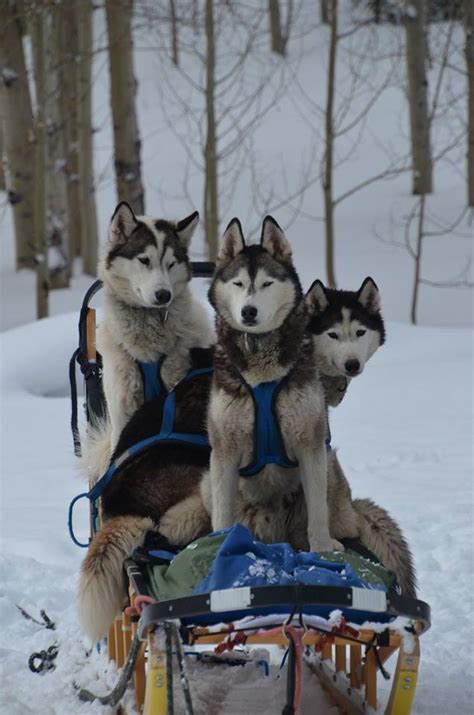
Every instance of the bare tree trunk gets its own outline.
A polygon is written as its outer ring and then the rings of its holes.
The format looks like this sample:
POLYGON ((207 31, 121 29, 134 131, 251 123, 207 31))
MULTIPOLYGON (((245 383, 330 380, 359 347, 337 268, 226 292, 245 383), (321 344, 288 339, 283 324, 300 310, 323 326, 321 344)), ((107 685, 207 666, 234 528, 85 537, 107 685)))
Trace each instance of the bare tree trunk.
POLYGON ((5 178, 4 169, 4 159, 3 152, 4 154, 3 145, 3 138, 1 116, 0 114, 0 190, 6 190, 5 178))
POLYGON ((325 210, 326 264, 327 281, 330 287, 336 287, 334 260, 334 213, 335 209, 333 197, 333 160, 334 138, 334 105, 336 74, 337 30, 338 9, 337 0, 331 0, 331 32, 329 52, 327 96, 325 115, 325 145, 323 186, 325 210))
POLYGON ((426 194, 422 194, 420 199, 416 242, 415 255, 415 268, 410 315, 412 324, 417 324, 417 316, 419 292, 422 257, 422 252, 424 232, 424 219, 426 198, 426 194))
POLYGON ((268 0, 270 25, 271 39, 271 46, 272 52, 285 56, 285 49, 281 26, 281 22, 279 0, 268 0))
POLYGON ((466 38, 465 51, 468 79, 468 146, 467 150, 468 178, 468 205, 474 208, 474 4, 473 0, 464 0, 464 15, 466 38))
POLYGON ((428 110, 428 84, 426 72, 426 41, 424 27, 424 0, 412 0, 411 7, 415 7, 415 12, 404 17, 404 22, 406 30, 406 42, 408 85, 408 95, 410 111, 410 119, 413 171, 413 193, 418 195, 432 192, 432 163, 430 137, 430 126, 428 110))
POLYGON ((36 292, 37 318, 40 319, 48 316, 49 310, 49 284, 46 212, 47 179, 46 164, 46 126, 44 105, 45 101, 46 80, 45 57, 45 7, 38 3, 31 10, 31 30, 34 64, 34 70, 36 94, 36 110, 35 133, 36 142, 35 153, 35 181, 34 204, 34 229, 36 248, 36 292))
POLYGON ((91 0, 81 0, 76 4, 79 59, 77 66, 78 78, 78 107, 77 111, 78 119, 79 161, 79 180, 81 195, 81 253, 83 260, 83 271, 95 277, 97 268, 98 235, 97 230, 97 220, 94 187, 93 152, 93 130, 91 122, 92 96, 92 58, 93 36, 92 16, 93 8, 91 0))
POLYGON ((144 214, 144 191, 141 178, 140 141, 135 104, 136 86, 133 64, 132 24, 133 0, 123 0, 119 3, 115 0, 106 0, 106 8, 109 43, 109 58, 115 153, 115 168, 118 200, 127 200, 137 214, 144 214))
POLYGON ((175 66, 179 66, 179 59, 178 36, 178 26, 177 21, 175 0, 169 0, 170 14, 171 23, 172 43, 172 60, 175 66))
POLYGON ((71 264, 69 253, 67 185, 65 140, 60 99, 59 69, 61 62, 60 36, 61 32, 59 10, 57 6, 53 4, 43 10, 43 30, 45 57, 45 92, 44 107, 46 130, 46 151, 47 193, 46 198, 47 220, 47 243, 49 247, 49 280, 51 289, 68 287, 71 274, 71 264))
POLYGON ((329 24, 330 23, 329 14, 329 5, 331 1, 332 0, 320 0, 320 11, 321 23, 325 24, 329 24))
POLYGON ((206 89, 207 137, 205 151, 205 187, 204 206, 205 228, 209 259, 214 261, 217 255, 219 223, 218 194, 217 151, 216 123, 215 114, 215 48, 214 25, 214 13, 213 0, 206 0, 206 38, 207 42, 206 89))
POLYGON ((16 268, 36 268, 35 249, 33 237, 34 217, 33 195, 34 191, 34 165, 31 159, 32 147, 34 143, 33 116, 22 43, 21 22, 15 3, 8 2, 3 5, 0 23, 0 120, 4 142, 6 187, 8 192, 8 199, 13 211, 15 231, 16 253, 16 268))
POLYGON ((59 81, 60 85, 59 96, 64 136, 67 184, 67 193, 69 248, 68 255, 71 262, 74 257, 81 255, 82 220, 81 215, 81 194, 79 180, 79 151, 78 128, 78 77, 77 66, 78 44, 76 17, 76 0, 65 0, 57 7, 60 14, 60 52, 59 81))

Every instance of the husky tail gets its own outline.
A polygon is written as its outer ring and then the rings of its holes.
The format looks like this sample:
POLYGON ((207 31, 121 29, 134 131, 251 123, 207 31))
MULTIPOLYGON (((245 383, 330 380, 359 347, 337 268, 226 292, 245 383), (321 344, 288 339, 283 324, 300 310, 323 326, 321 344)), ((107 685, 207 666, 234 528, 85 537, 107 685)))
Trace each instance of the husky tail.
POLYGON ((153 521, 149 518, 130 516, 120 516, 107 521, 93 539, 81 568, 78 599, 78 612, 80 624, 87 635, 94 642, 104 636, 121 610, 126 594, 123 575, 123 561, 132 555, 133 550, 143 544, 147 532, 154 528, 153 521))
POLYGON ((84 453, 79 462, 79 472, 92 484, 98 481, 108 469, 112 455, 112 446, 111 442, 112 432, 111 424, 108 419, 104 419, 94 426, 90 425, 88 427, 85 446, 84 453))
POLYGON ((384 566, 395 573, 402 590, 404 596, 416 598, 416 576, 411 553, 407 542, 400 528, 387 511, 373 502, 369 499, 354 499, 353 506, 357 513, 359 520, 360 539, 367 548, 374 553, 384 566))

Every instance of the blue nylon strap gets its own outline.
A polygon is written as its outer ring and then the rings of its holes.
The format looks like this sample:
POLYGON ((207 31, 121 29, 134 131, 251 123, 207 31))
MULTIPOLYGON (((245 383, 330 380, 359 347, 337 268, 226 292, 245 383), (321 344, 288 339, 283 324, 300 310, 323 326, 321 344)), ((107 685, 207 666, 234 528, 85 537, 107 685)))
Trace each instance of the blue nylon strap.
POLYGON ((161 370, 161 361, 153 361, 151 362, 139 362, 138 364, 142 375, 144 386, 144 400, 149 401, 157 398, 161 392, 161 387, 158 375, 161 370))
POLYGON ((254 387, 247 386, 252 394, 255 408, 254 445, 254 458, 250 465, 239 470, 240 476, 245 477, 253 476, 260 472, 266 465, 273 464, 285 468, 293 468, 297 467, 297 462, 291 462, 285 454, 273 409, 275 395, 281 383, 280 381, 271 381, 273 382, 262 383, 254 387))
MULTIPOLYGON (((173 431, 176 404, 175 395, 175 387, 166 395, 163 411, 163 418, 160 433, 140 441, 121 454, 109 467, 106 472, 98 481, 90 491, 78 495, 70 503, 68 515, 68 527, 71 538, 76 545, 87 548, 88 543, 81 543, 75 536, 73 526, 73 512, 76 503, 83 498, 88 498, 93 504, 91 517, 94 532, 98 513, 95 501, 101 496, 120 466, 137 454, 147 448, 160 442, 178 442, 209 449, 209 441, 207 435, 183 433, 173 431)), ((190 371, 182 380, 185 381, 201 375, 212 373, 212 368, 202 368, 190 371)), ((143 372, 145 365, 148 371, 153 367, 155 378, 156 378, 157 363, 139 363, 143 372)), ((155 379, 156 384, 159 388, 159 381, 155 379)))

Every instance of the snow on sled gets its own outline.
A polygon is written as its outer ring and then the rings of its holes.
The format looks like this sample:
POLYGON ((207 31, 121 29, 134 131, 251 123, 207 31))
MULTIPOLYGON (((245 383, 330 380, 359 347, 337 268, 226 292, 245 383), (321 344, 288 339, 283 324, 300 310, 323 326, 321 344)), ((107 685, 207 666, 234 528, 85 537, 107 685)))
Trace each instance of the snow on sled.
MULTIPOLYGON (((387 715, 409 715, 415 694, 420 655, 419 638, 430 626, 430 608, 425 602, 401 596, 395 578, 360 544, 347 539, 346 551, 320 554, 294 551, 288 544, 264 544, 256 541, 242 525, 201 538, 177 553, 151 533, 145 546, 123 565, 130 598, 107 636, 107 656, 122 669, 118 685, 107 697, 80 690, 82 700, 98 700, 104 704, 117 705, 133 678, 137 710, 144 715, 167 715, 171 713, 208 715, 197 690, 209 675, 209 665, 230 671, 225 681, 229 701, 241 702, 242 689, 233 690, 236 680, 230 674, 238 668, 241 678, 263 693, 269 688, 266 702, 271 704, 271 712, 301 713, 302 683, 308 691, 316 678, 341 713, 383 712, 387 715), (390 689, 383 688, 386 704, 382 706, 377 680, 390 678, 384 663, 396 653, 397 658, 390 689), (283 693, 274 658, 279 649, 285 652, 282 662, 286 671, 286 687, 283 693), (264 646, 272 651, 273 659, 259 651, 264 646), (260 681, 255 675, 258 664, 260 681)), ((98 280, 86 294, 79 321, 80 344, 71 361, 72 424, 76 454, 80 454, 74 363, 78 362, 86 381, 86 419, 91 422, 104 416, 104 400, 101 383, 100 357, 95 350, 95 312, 88 303, 101 286, 98 280)), ((89 498, 91 537, 100 527, 100 489, 97 484, 71 502, 68 527, 75 542, 83 546, 74 535, 72 519, 74 504, 82 497, 89 498)), ((194 275, 209 276, 212 264, 193 264, 194 275)), ((262 712, 260 705, 255 711, 243 706, 246 712, 262 712)))

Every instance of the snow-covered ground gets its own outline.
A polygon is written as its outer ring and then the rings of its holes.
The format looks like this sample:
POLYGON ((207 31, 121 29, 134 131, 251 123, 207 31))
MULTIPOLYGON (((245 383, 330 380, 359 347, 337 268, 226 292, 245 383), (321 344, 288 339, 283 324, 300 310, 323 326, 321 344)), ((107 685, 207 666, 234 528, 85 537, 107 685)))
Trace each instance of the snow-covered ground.
MULTIPOLYGON (((336 271, 341 287, 357 288, 368 273, 379 283, 388 324, 388 341, 353 384, 345 401, 332 417, 333 439, 355 495, 371 497, 389 510, 400 522, 413 550, 419 576, 419 594, 432 605, 433 628, 422 640, 422 662, 414 715, 469 715, 473 701, 473 548, 472 434, 473 416, 472 334, 467 326, 472 318, 472 295, 466 290, 421 286, 419 328, 407 326, 413 265, 403 243, 403 222, 414 204, 409 173, 388 182, 375 183, 338 205, 336 216, 336 271)), ((74 604, 77 576, 83 553, 70 542, 66 527, 67 504, 84 486, 76 474, 69 425, 67 363, 76 343, 77 308, 91 278, 77 275, 70 290, 51 294, 51 318, 34 324, 34 276, 27 272, 15 273, 10 208, 0 203, 1 262, 0 273, 2 346, 1 351, 1 527, 0 654, 3 682, 0 711, 6 715, 61 715, 65 712, 108 714, 110 709, 78 703, 72 683, 98 690, 113 685, 116 676, 101 653, 89 652, 77 625, 74 604), (29 655, 58 641, 60 648, 56 670, 43 676, 30 674, 27 664, 29 655), (43 607, 57 624, 56 631, 45 630, 21 617, 16 604, 37 616, 43 607)), ((299 185, 303 158, 321 154, 321 136, 308 126, 321 123, 317 109, 298 92, 298 82, 311 100, 324 105, 328 32, 320 27, 303 39, 306 56, 292 67, 297 79, 254 134, 255 157, 262 172, 261 189, 272 180, 277 196, 283 194, 282 184, 299 185)), ((148 31, 136 44, 139 113, 147 208, 150 215, 181 216, 202 205, 202 177, 193 169, 188 178, 189 201, 183 194, 186 153, 167 125, 162 110, 162 58, 150 48, 155 40, 148 31)), ((350 160, 337 165, 334 188, 338 196, 383 167, 387 152, 404 153, 408 146, 408 116, 400 69, 370 113, 359 145, 351 151, 352 133, 348 133, 335 150, 338 160, 350 151, 350 160)), ((109 94, 106 56, 98 52, 94 64, 95 144, 98 213, 102 242, 116 199, 113 183, 112 138, 109 110, 104 100, 109 94)), ((306 193, 299 215, 287 230, 305 287, 324 273, 321 185, 315 183, 306 193)), ((465 147, 462 143, 435 166, 435 194, 428 199, 432 229, 452 223, 461 211, 465 194, 463 172, 465 147)), ((459 274, 472 251, 472 224, 467 214, 451 237, 425 239, 423 276, 441 282, 459 274)), ((455 32, 456 53, 443 97, 443 121, 432 138, 438 151, 459 128, 461 113, 454 99, 462 95, 464 79, 454 65, 462 60, 462 34, 455 32)), ((244 229, 262 219, 252 200, 254 189, 245 173, 230 202, 222 202, 222 225, 237 213, 244 221, 244 229)), ((266 691, 260 673, 248 678, 267 706, 258 713, 278 712, 283 690, 281 681, 266 691)), ((313 713, 321 698, 320 714, 330 713, 315 685, 309 693, 303 713, 313 713)), ((397 29, 378 27, 379 47, 397 47, 397 29)), ((385 63, 369 65, 374 87, 389 69, 385 63)), ((432 43, 434 60, 429 79, 433 89, 442 44, 432 43)), ((103 11, 96 11, 97 44, 105 44, 103 11)), ((283 225, 293 220, 292 206, 272 212, 283 225)), ((86 509, 77 515, 78 531, 87 536, 86 509)), ((250 712, 242 682, 239 699, 242 711, 250 712)), ((346 57, 341 53, 337 77, 344 77, 346 57)), ((206 284, 195 282, 195 290, 203 297, 206 284)), ((202 243, 192 246, 195 257, 202 255, 202 243)), ((215 672, 212 681, 218 685, 224 677, 215 672)), ((187 118, 175 116, 177 129, 187 118)), ((290 59, 300 45, 290 46, 290 59)), ((433 28, 442 37, 442 25, 433 28)))
MULTIPOLYGON (((342 406, 332 416, 333 439, 356 496, 371 496, 399 519, 413 550, 418 571, 420 596, 432 605, 433 628, 422 640, 422 664, 414 714, 467 715, 472 711, 473 634, 472 629, 472 552, 473 536, 472 462, 472 346, 470 330, 458 328, 415 328, 389 322, 387 343, 374 357, 363 375, 355 380, 342 406)), ((75 345, 76 314, 67 314, 5 332, 2 339, 1 425, 2 455, 2 570, 0 604, 1 657, 4 681, 2 711, 7 715, 50 715, 68 712, 108 713, 105 707, 79 704, 71 682, 95 689, 113 684, 115 672, 107 669, 105 656, 94 651, 89 657, 76 620, 74 603, 78 569, 84 553, 72 544, 67 534, 66 513, 68 502, 83 486, 75 471, 69 427, 67 360, 75 345), (43 676, 30 674, 27 664, 29 655, 58 641, 60 648, 56 670, 43 676), (57 631, 47 631, 24 619, 16 608, 17 604, 37 616, 43 607, 57 624, 57 631)), ((277 712, 282 691, 280 683, 265 699, 277 712)), ((78 514, 78 532, 86 537, 87 514, 78 514)), ((312 714, 313 692, 303 713, 312 714)), ((307 681, 307 688, 319 689, 307 681)))

